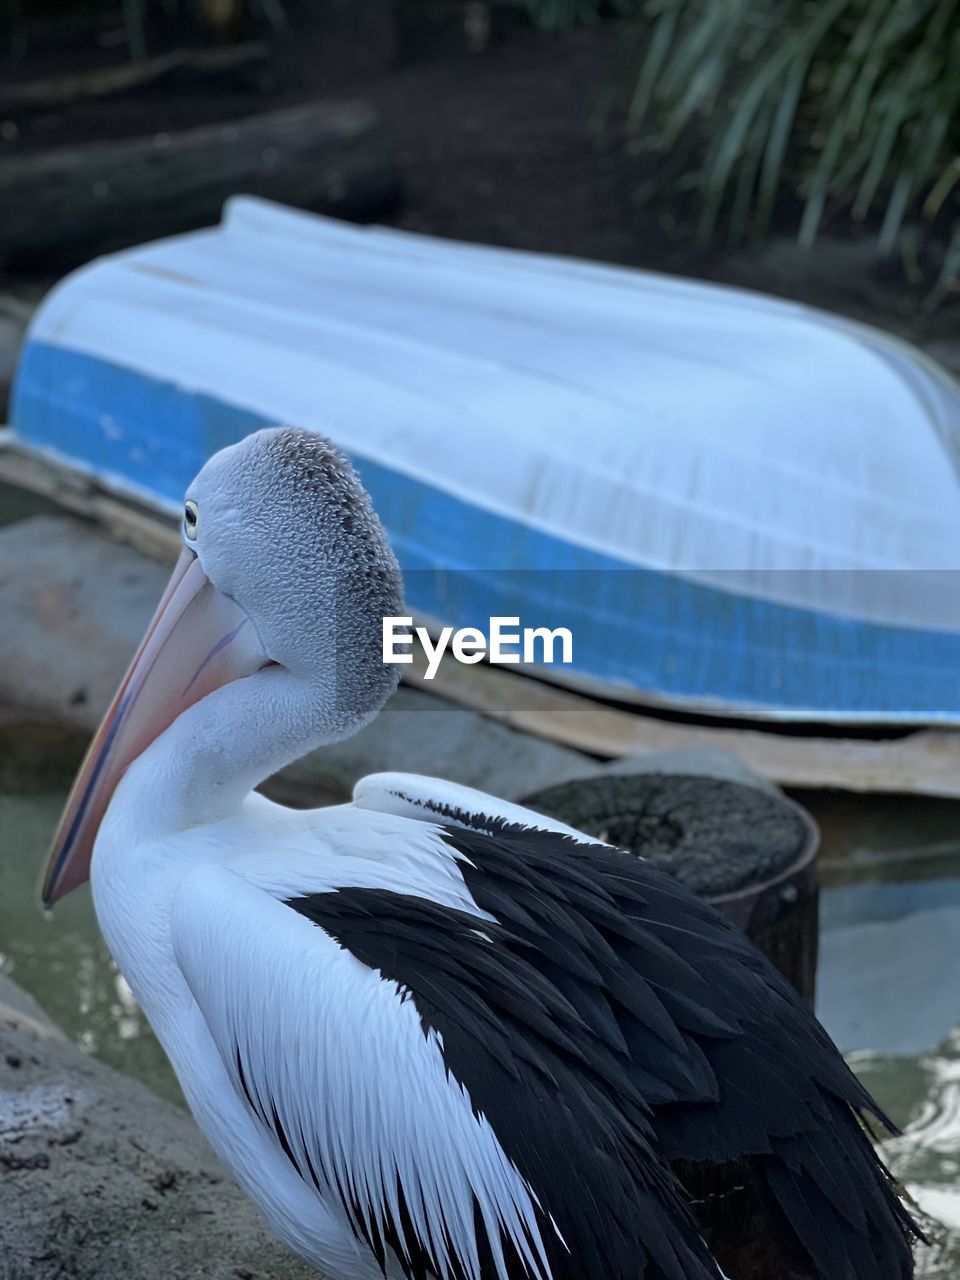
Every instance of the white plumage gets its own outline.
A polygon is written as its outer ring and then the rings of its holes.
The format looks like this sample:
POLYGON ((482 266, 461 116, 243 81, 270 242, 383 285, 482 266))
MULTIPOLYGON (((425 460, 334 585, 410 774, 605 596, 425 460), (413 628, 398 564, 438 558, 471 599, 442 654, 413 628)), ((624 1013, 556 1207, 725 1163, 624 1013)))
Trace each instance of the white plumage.
MULTIPOLYGON (((417 813, 414 795, 442 808, 513 820, 530 812, 456 784, 402 774, 370 776, 357 783, 354 804, 309 811, 286 810, 253 792, 236 819, 146 839, 137 824, 140 802, 159 766, 150 758, 133 763, 114 798, 97 846, 92 882, 98 919, 112 953, 166 1049, 191 1107, 218 1153, 234 1170, 282 1240, 329 1275, 382 1275, 357 1237, 334 1184, 309 1192, 270 1132, 273 1104, 301 1167, 331 1170, 341 1186, 351 1188, 368 1223, 396 1210, 389 1169, 395 1163, 405 1186, 421 1193, 408 1199, 417 1231, 443 1257, 445 1225, 464 1276, 480 1277, 470 1197, 513 1242, 535 1278, 549 1276, 532 1207, 535 1197, 506 1157, 488 1122, 474 1116, 466 1092, 447 1073, 436 1035, 423 1036, 412 1002, 281 902, 303 893, 329 893, 344 885, 416 895, 487 921, 464 883, 455 853, 417 813), (254 1108, 248 1109, 235 1057, 238 1047, 254 1108)), ((541 817, 544 828, 571 830, 541 817)))

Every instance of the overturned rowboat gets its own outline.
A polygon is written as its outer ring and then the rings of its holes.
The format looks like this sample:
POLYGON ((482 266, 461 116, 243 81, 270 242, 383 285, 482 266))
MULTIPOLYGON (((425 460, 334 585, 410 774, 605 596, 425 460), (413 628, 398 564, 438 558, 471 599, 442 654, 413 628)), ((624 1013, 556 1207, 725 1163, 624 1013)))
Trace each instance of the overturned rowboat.
POLYGON ((106 257, 66 278, 36 313, 13 388, 10 441, 15 449, 158 512, 177 512, 185 484, 209 454, 263 424, 286 421, 324 431, 354 459, 405 568, 410 608, 433 623, 483 626, 491 616, 517 616, 524 626, 568 627, 574 638, 573 661, 538 673, 608 698, 736 717, 874 724, 960 724, 960 472, 960 392, 945 373, 910 347, 862 326, 758 295, 636 272, 347 225, 248 199, 232 200, 220 226, 106 257))

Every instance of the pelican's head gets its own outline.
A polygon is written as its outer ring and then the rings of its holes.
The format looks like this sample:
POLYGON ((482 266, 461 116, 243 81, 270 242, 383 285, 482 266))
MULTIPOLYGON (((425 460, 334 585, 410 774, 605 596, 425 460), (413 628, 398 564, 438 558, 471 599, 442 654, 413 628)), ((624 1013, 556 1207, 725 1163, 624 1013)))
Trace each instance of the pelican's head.
POLYGON ((382 617, 401 612, 402 584, 399 568, 384 530, 351 464, 328 440, 313 432, 282 427, 260 431, 212 456, 188 488, 183 513, 184 556, 195 556, 199 568, 219 594, 236 604, 253 625, 267 659, 307 679, 337 683, 338 700, 348 721, 360 710, 377 710, 393 687, 395 668, 382 663, 382 617))
POLYGON ((396 686, 397 669, 382 660, 382 618, 402 614, 402 578, 385 532, 351 464, 317 433, 283 427, 262 430, 211 457, 189 487, 184 502, 181 555, 147 632, 93 741, 69 798, 45 873, 41 896, 47 906, 87 879, 95 836, 117 784, 128 766, 183 712, 219 687, 273 665, 282 668, 305 687, 314 729, 327 741, 347 736, 373 717, 396 686))

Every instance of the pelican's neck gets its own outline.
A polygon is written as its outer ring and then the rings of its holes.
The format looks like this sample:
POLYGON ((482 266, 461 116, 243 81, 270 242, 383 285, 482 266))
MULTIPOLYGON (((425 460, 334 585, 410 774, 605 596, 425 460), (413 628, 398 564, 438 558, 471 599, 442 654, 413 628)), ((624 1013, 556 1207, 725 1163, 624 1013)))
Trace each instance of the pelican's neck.
POLYGON ((275 665, 220 688, 180 715, 129 767, 111 804, 136 803, 138 830, 158 835, 211 824, 236 816, 251 791, 272 774, 323 743, 335 741, 354 732, 370 716, 358 716, 348 726, 336 722, 325 687, 297 677, 275 665))

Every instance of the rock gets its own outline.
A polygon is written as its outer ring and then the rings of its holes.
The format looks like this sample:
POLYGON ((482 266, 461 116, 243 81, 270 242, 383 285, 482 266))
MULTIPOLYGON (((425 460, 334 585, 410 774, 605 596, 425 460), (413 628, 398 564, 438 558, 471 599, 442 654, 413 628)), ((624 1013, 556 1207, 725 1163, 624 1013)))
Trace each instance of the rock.
POLYGON ((26 1029, 34 1032, 42 1039, 57 1038, 64 1039, 63 1035, 34 998, 27 992, 18 987, 10 978, 0 972, 0 1027, 8 1029, 26 1029))
POLYGON ((187 1113, 157 1098, 145 1087, 89 1057, 63 1039, 42 1012, 7 980, 0 979, 0 1274, 6 1280, 241 1280, 316 1280, 316 1274, 271 1240, 255 1211, 212 1154, 187 1113))

